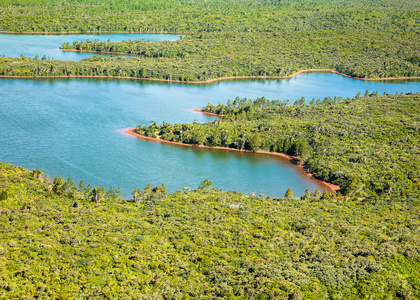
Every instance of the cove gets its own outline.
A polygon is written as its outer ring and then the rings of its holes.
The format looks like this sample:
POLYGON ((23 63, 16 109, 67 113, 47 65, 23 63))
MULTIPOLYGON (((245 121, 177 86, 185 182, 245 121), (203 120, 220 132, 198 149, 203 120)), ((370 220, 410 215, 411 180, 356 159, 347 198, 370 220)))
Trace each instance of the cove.
POLYGON ((119 186, 124 196, 129 197, 134 188, 143 188, 148 182, 154 186, 164 183, 170 193, 185 187, 196 188, 205 179, 213 180, 213 186, 226 190, 236 190, 247 194, 253 192, 278 197, 283 195, 289 186, 298 197, 308 188, 312 191, 323 186, 309 178, 287 160, 275 157, 245 153, 183 147, 142 140, 124 134, 124 129, 134 127, 139 124, 148 125, 152 120, 161 125, 163 121, 173 123, 208 122, 215 118, 192 111, 209 103, 225 102, 238 96, 254 99, 263 96, 269 99, 289 99, 294 100, 303 96, 307 99, 334 96, 350 97, 366 90, 391 93, 420 92, 419 80, 405 81, 367 82, 327 73, 305 73, 290 79, 278 80, 232 80, 198 85, 135 80, 73 79, 0 79, 0 160, 31 169, 40 169, 52 176, 70 177, 77 183, 82 180, 95 186, 119 186))
MULTIPOLYGON (((178 39, 180 35, 168 34, 132 34, 117 33, 113 34, 55 34, 50 34, 44 35, 40 34, 36 35, 28 34, 0 34, 0 55, 3 55, 7 57, 18 57, 21 55, 33 58, 37 55, 41 58, 44 56, 57 60, 70 60, 77 61, 93 56, 98 53, 86 53, 62 51, 58 49, 63 43, 67 43, 71 44, 75 41, 85 41, 88 39, 93 41, 104 42, 109 39, 111 42, 115 42, 129 39, 134 40, 160 41, 167 40, 173 41, 178 39)), ((100 54, 104 55, 108 54, 100 54)))

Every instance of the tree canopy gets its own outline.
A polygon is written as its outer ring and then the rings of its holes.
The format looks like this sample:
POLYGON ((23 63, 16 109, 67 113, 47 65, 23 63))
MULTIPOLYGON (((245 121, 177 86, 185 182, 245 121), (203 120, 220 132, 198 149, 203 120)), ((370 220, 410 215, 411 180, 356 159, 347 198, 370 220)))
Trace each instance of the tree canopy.
POLYGON ((72 50, 134 54, 138 57, 96 57, 77 62, 40 61, 36 59, 1 59, 0 64, 0 75, 15 76, 103 76, 157 79, 176 81, 205 81, 219 78, 247 76, 287 76, 304 69, 332 69, 350 76, 362 78, 420 77, 420 33, 420 6, 417 1, 367 1, 362 0, 342 1, 323 0, 317 1, 271 1, 259 0, 225 1, 107 1, 99 5, 98 1, 58 1, 45 0, 42 5, 37 1, 18 1, 7 1, 0 5, 0 31, 28 32, 76 32, 91 31, 156 32, 186 33, 185 37, 177 41, 169 42, 124 41, 115 43, 88 41, 62 45, 63 50, 72 50))
POLYGON ((393 197, 391 202, 368 203, 356 200, 337 202, 314 198, 302 200, 289 198, 270 199, 246 195, 236 192, 223 192, 211 187, 208 180, 198 189, 135 201, 125 201, 117 196, 105 195, 101 202, 84 193, 83 185, 74 188, 69 180, 46 181, 41 173, 0 163, 0 191, 7 191, 7 199, 0 198, 0 297, 6 299, 21 298, 152 298, 156 299, 175 298, 286 299, 316 299, 335 298, 356 299, 373 297, 411 299, 419 297, 419 200, 393 197))
POLYGON ((359 94, 352 98, 329 97, 322 100, 312 100, 310 104, 305 104, 305 99, 297 99, 293 105, 288 105, 289 101, 268 100, 263 97, 253 101, 248 98, 231 100, 227 104, 207 105, 202 111, 225 115, 222 119, 202 124, 169 124, 145 126, 137 126, 136 132, 143 135, 181 143, 210 146, 217 146, 242 150, 279 152, 300 157, 302 162, 317 178, 339 185, 345 195, 370 198, 395 196, 404 197, 415 197, 420 194, 420 179, 418 170, 420 169, 420 152, 416 145, 420 144, 419 106, 420 94, 396 94, 379 96, 377 92, 371 94, 367 91, 363 97, 359 94))

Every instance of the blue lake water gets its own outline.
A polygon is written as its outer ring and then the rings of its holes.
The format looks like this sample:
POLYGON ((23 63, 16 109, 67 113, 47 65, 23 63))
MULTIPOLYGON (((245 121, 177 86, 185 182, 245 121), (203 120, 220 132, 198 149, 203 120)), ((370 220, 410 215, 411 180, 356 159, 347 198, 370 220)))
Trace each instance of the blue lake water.
MULTIPOLYGON (((62 51, 58 49, 64 43, 73 44, 74 41, 85 41, 88 39, 92 41, 104 42, 109 39, 111 42, 115 42, 129 39, 134 40, 160 41, 167 40, 171 41, 179 39, 179 35, 169 34, 117 34, 99 34, 95 35, 91 34, 50 35, 52 34, 45 35, 41 34, 36 35, 16 34, 0 34, 0 56, 13 57, 18 57, 21 55, 33 58, 37 55, 41 58, 45 55, 48 58, 58 60, 70 60, 77 61, 96 55, 93 53, 85 53, 62 51)), ((104 56, 108 54, 100 54, 104 56)))
POLYGON ((163 121, 173 123, 214 120, 215 118, 191 111, 205 105, 209 102, 215 104, 239 97, 254 98, 264 96, 268 99, 289 99, 293 102, 299 97, 322 99, 328 96, 350 97, 365 90, 391 93, 420 92, 420 81, 362 81, 327 73, 306 73, 290 79, 278 80, 234 80, 198 85, 178 83, 152 82, 137 80, 74 79, 0 79, 0 160, 31 169, 40 169, 52 176, 71 177, 76 184, 81 180, 94 186, 119 186, 126 197, 136 188, 143 188, 148 182, 155 186, 165 183, 170 193, 186 186, 196 188, 205 179, 213 180, 213 186, 226 190, 237 190, 244 193, 261 193, 272 196, 283 196, 289 186, 299 197, 308 188, 312 191, 323 186, 303 174, 287 161, 271 156, 176 146, 137 139, 124 133, 124 128, 134 127, 138 124, 147 125, 153 120, 160 125, 163 121))

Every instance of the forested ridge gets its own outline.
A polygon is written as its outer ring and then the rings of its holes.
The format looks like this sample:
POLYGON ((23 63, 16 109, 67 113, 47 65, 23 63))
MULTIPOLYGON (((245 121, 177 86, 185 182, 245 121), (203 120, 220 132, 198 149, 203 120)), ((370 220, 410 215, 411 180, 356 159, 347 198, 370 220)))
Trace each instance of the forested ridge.
POLYGON ((68 299, 107 298, 132 299, 227 299, 359 299, 363 298, 392 299, 415 299, 420 297, 419 232, 419 200, 394 197, 389 201, 370 203, 353 198, 337 203, 317 194, 301 200, 294 197, 273 199, 247 196, 237 192, 223 192, 215 189, 207 179, 197 190, 187 188, 166 196, 163 186, 134 190, 134 201, 125 201, 112 191, 96 197, 89 185, 75 186, 71 181, 56 177, 51 183, 39 169, 31 171, 0 162, 0 299, 64 298, 68 299))
POLYGON ((313 99, 309 104, 305 104, 305 99, 298 99, 290 106, 290 101, 268 100, 263 97, 255 100, 238 98, 233 101, 229 100, 226 105, 220 103, 216 106, 209 104, 202 111, 224 115, 222 119, 202 124, 170 124, 156 125, 153 121, 150 126, 137 126, 136 132, 141 135, 188 144, 223 147, 256 151, 260 150, 284 153, 300 157, 302 162, 317 178, 339 185, 341 194, 370 199, 400 197, 417 197, 420 192, 420 154, 418 146, 420 142, 420 116, 419 112, 420 94, 409 94, 380 95, 366 91, 363 97, 360 93, 352 98, 337 98, 313 99))
POLYGON ((44 61, 25 58, 3 58, 0 62, 0 75, 11 76, 103 76, 203 82, 220 78, 245 76, 276 77, 289 76, 298 71, 309 69, 332 69, 350 76, 362 78, 420 77, 420 71, 420 26, 420 6, 417 1, 381 1, 290 1, 243 1, 170 1, 170 4, 158 1, 144 2, 118 2, 106 1, 102 6, 93 0, 81 3, 71 1, 57 3, 44 0, 45 7, 34 1, 21 1, 17 3, 3 2, 3 23, 0 30, 47 32, 102 30, 132 32, 159 32, 188 33, 181 40, 170 42, 124 41, 115 43, 107 42, 100 43, 93 41, 68 43, 56 46, 66 50, 90 51, 98 53, 110 52, 135 54, 140 57, 96 57, 77 62, 44 61), (21 20, 14 15, 20 13, 22 18, 35 18, 30 21, 21 20), (85 19, 97 25, 83 25, 85 19), (14 27, 14 22, 18 22, 21 27, 14 27), (24 24, 33 24, 28 29, 24 24))

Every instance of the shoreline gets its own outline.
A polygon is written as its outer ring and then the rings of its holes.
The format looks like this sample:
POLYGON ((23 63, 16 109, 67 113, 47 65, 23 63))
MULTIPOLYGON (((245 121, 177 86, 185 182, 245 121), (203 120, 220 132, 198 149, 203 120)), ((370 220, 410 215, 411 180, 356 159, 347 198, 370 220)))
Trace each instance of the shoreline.
POLYGON ((135 54, 134 54, 119 52, 105 52, 101 51, 87 50, 83 50, 69 49, 65 49, 64 49, 57 48, 52 50, 55 50, 67 52, 85 53, 89 53, 104 54, 113 54, 122 55, 135 56, 139 56, 135 54))
POLYGON ((221 118, 225 116, 223 115, 222 115, 214 113, 206 112, 201 109, 193 109, 193 112, 196 112, 201 113, 206 115, 215 116, 221 118))
POLYGON ((5 75, 0 75, 0 78, 15 78, 17 79, 22 78, 26 79, 47 78, 97 78, 120 79, 143 80, 152 81, 175 83, 194 84, 206 84, 220 81, 242 79, 289 79, 303 73, 322 72, 326 72, 340 75, 346 77, 358 80, 367 81, 380 81, 397 80, 401 80, 420 79, 420 77, 403 77, 381 78, 362 78, 354 77, 339 72, 333 69, 307 69, 296 72, 291 75, 285 76, 240 76, 222 77, 208 80, 204 81, 188 81, 172 80, 156 78, 146 78, 123 76, 116 76, 94 75, 67 75, 49 76, 35 75, 27 76, 5 75))
POLYGON ((85 33, 94 34, 99 34, 97 35, 104 34, 177 34, 175 35, 182 34, 192 34, 196 32, 179 32, 163 31, 159 32, 153 31, 137 31, 133 32, 121 31, 99 31, 91 30, 89 31, 72 31, 50 32, 43 32, 37 31, 39 32, 29 31, 18 32, 16 31, 0 31, 0 34, 27 34, 48 35, 62 35, 87 34, 85 33))
POLYGON ((63 49, 57 48, 53 50, 56 50, 66 52, 86 53, 93 53, 98 55, 105 54, 115 55, 116 54, 118 56, 124 56, 122 55, 129 56, 138 57, 156 59, 167 59, 167 57, 159 57, 145 56, 137 54, 132 53, 118 52, 101 51, 89 50, 85 50, 67 49, 63 49))
POLYGON ((255 152, 250 150, 240 150, 232 148, 220 147, 213 147, 201 145, 194 145, 164 140, 159 138, 155 138, 142 135, 135 132, 135 128, 129 128, 121 131, 127 134, 141 139, 168 144, 176 145, 194 148, 209 149, 240 152, 245 153, 251 153, 267 155, 275 156, 283 158, 289 160, 289 162, 297 166, 302 173, 306 176, 320 183, 324 186, 327 191, 334 194, 341 188, 338 186, 318 179, 303 166, 299 164, 300 160, 298 157, 291 156, 286 154, 275 152, 271 152, 259 150, 255 152))

